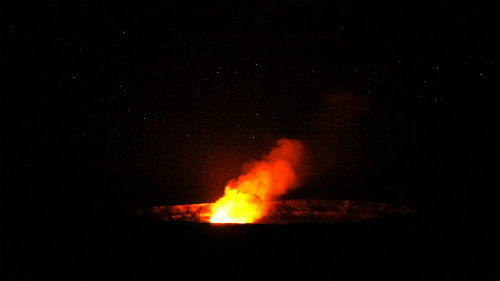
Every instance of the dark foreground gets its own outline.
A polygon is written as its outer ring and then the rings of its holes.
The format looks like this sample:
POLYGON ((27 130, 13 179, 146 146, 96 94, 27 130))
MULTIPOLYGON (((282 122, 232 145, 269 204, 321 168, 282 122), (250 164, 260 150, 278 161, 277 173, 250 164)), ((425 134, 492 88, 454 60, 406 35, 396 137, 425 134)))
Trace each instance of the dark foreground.
POLYGON ((418 212, 410 215, 342 224, 222 225, 199 223, 165 222, 140 219, 107 224, 73 224, 67 227, 45 225, 35 227, 31 230, 20 228, 4 232, 7 236, 3 243, 4 271, 9 280, 59 279, 74 280, 95 280, 125 277, 139 280, 200 277, 204 278, 214 276, 236 279, 249 277, 264 278, 288 278, 299 279, 317 277, 330 279, 383 278, 425 279, 429 278, 444 279, 468 276, 472 277, 491 276, 495 267, 487 249, 486 241, 473 241, 480 236, 468 225, 449 227, 447 223, 429 219, 418 212))

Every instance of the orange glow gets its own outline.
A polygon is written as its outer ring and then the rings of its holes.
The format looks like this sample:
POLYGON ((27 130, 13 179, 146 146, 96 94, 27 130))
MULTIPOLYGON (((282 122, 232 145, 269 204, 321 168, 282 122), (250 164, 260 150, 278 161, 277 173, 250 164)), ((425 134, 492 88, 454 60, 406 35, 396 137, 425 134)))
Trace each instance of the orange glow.
POLYGON ((277 145, 269 154, 264 156, 263 160, 254 162, 247 173, 236 179, 229 181, 226 187, 224 196, 215 203, 212 208, 212 215, 210 219, 210 223, 251 223, 255 222, 266 215, 268 210, 265 204, 258 204, 261 202, 268 202, 285 193, 292 188, 296 187, 300 183, 298 174, 299 166, 304 156, 304 148, 301 142, 297 140, 281 139, 277 141, 277 145))

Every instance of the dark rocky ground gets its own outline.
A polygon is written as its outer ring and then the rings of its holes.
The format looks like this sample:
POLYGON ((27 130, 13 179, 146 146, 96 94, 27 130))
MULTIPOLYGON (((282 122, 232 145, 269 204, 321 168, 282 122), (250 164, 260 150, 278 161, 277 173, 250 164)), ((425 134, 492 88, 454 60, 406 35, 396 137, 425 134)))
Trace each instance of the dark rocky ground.
POLYGON ((99 222, 90 223, 76 220, 64 226, 45 223, 28 222, 24 227, 3 230, 3 270, 7 280, 29 280, 46 279, 89 280, 114 278, 151 279, 183 278, 219 276, 230 279, 246 277, 265 278, 308 278, 355 279, 359 278, 446 279, 460 277, 491 277, 497 269, 492 241, 488 241, 486 233, 477 233, 473 225, 456 225, 418 212, 410 215, 342 224, 224 225, 214 225, 203 223, 166 222, 141 219, 107 223, 99 222))

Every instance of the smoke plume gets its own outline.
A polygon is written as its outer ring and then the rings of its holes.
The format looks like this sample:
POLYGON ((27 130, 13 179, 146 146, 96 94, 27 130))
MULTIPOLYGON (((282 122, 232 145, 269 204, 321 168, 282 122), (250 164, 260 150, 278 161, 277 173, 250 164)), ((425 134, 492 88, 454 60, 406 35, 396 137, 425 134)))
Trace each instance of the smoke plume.
POLYGON ((244 165, 244 174, 235 179, 229 181, 225 189, 225 195, 216 202, 212 211, 213 215, 210 222, 226 222, 247 223, 256 221, 267 213, 266 209, 259 205, 259 202, 272 201, 277 197, 284 194, 289 190, 299 186, 302 180, 303 162, 305 151, 303 144, 299 140, 280 139, 270 153, 264 156, 262 160, 244 165))
POLYGON ((315 133, 313 137, 302 142, 295 139, 279 139, 276 146, 259 161, 251 162, 244 165, 243 174, 227 183, 224 196, 215 203, 212 209, 211 222, 222 223, 249 223, 254 222, 267 214, 266 206, 258 203, 271 201, 301 185, 308 176, 320 176, 328 172, 338 173, 348 177, 353 173, 363 161, 362 143, 356 128, 358 117, 366 115, 369 109, 367 101, 363 98, 347 92, 339 92, 331 95, 326 95, 322 106, 315 116, 315 133))

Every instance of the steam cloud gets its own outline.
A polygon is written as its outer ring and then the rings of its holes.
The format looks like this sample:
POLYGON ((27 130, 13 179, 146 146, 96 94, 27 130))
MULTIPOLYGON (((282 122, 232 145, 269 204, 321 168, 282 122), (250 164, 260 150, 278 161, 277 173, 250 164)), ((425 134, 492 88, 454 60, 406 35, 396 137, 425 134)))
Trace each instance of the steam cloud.
POLYGON ((243 169, 247 171, 237 179, 229 181, 225 189, 225 195, 214 204, 211 222, 252 223, 265 215, 267 211, 264 206, 259 205, 260 202, 271 201, 277 197, 284 194, 289 190, 298 186, 301 182, 301 166, 305 153, 303 144, 299 140, 279 139, 276 147, 260 161, 246 164, 243 169))
POLYGON ((299 186, 303 179, 300 171, 304 169, 302 166, 305 155, 305 150, 304 146, 299 140, 279 139, 275 148, 268 154, 263 157, 263 160, 245 164, 243 169, 245 174, 240 176, 237 180, 233 180, 228 183, 228 186, 237 186, 240 191, 248 194, 251 200, 268 201, 272 200, 281 195, 285 194, 288 190, 299 186))
POLYGON ((246 223, 253 222, 266 215, 268 210, 258 203, 274 200, 278 197, 301 185, 307 177, 312 175, 317 176, 334 168, 342 167, 344 172, 355 169, 362 158, 362 146, 356 132, 356 121, 359 116, 366 115, 369 109, 367 101, 361 97, 345 92, 340 92, 335 94, 325 96, 324 104, 316 116, 316 138, 310 139, 304 142, 294 139, 279 139, 275 148, 261 160, 245 164, 243 174, 236 179, 229 181, 225 189, 225 195, 214 204, 211 222, 227 222, 246 223))

